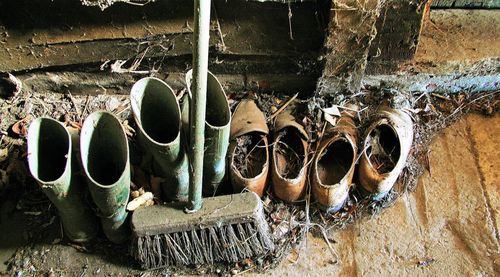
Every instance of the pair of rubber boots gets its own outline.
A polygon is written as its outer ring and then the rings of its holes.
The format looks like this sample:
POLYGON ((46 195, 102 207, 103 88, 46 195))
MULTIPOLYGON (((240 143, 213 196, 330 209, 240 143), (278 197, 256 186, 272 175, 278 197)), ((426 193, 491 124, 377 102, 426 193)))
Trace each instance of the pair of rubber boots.
POLYGON ((127 213, 125 209, 129 197, 130 187, 130 171, 128 142, 122 125, 115 116, 107 112, 94 112, 85 120, 79 136, 78 129, 67 128, 60 122, 48 117, 37 118, 30 125, 28 132, 28 162, 31 173, 58 211, 65 234, 71 240, 77 242, 86 242, 95 237, 99 229, 96 214, 99 216, 104 233, 109 240, 115 243, 125 242, 130 237, 130 230, 127 221, 127 213), (92 199, 88 197, 88 190, 92 199))
MULTIPOLYGON (((141 167, 160 179, 161 193, 165 201, 187 201, 189 188, 189 161, 188 157, 189 139, 189 107, 191 95, 190 91, 192 78, 192 70, 186 74, 187 95, 182 99, 182 105, 169 85, 157 78, 147 77, 136 82, 132 88, 130 98, 132 110, 137 127, 137 137, 144 153, 141 167)), ((218 193, 219 185, 223 182, 225 175, 225 158, 229 142, 229 130, 231 119, 231 115, 226 95, 220 83, 214 75, 209 72, 207 82, 207 100, 205 130, 205 148, 203 168, 203 195, 212 196, 218 193)))

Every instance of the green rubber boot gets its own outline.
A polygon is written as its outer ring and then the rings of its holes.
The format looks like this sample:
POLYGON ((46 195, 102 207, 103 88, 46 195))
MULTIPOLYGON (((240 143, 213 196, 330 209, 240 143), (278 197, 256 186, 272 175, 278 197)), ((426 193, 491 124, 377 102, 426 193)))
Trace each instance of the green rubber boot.
POLYGON ((109 112, 93 112, 85 121, 82 128, 80 141, 81 149, 81 156, 84 170, 86 174, 90 191, 98 212, 105 235, 111 241, 115 243, 122 243, 129 239, 130 235, 130 229, 126 220, 128 215, 126 208, 130 192, 131 175, 130 170, 129 153, 128 142, 123 127, 117 118, 109 112))
POLYGON ((98 230, 97 219, 83 199, 86 192, 85 185, 79 173, 80 169, 78 164, 79 158, 77 154, 79 145, 77 134, 71 135, 65 127, 59 122, 50 118, 43 117, 35 119, 31 124, 28 133, 28 158, 29 168, 32 175, 40 185, 47 196, 58 210, 66 236, 71 240, 77 242, 85 242, 95 237, 98 230))
POLYGON ((130 98, 132 111, 137 125, 138 133, 137 131, 138 140, 147 154, 152 155, 153 159, 152 174, 162 178, 161 187, 164 199, 170 201, 187 201, 189 185, 189 163, 183 139, 181 139, 181 114, 179 104, 173 91, 166 83, 159 79, 150 77, 146 77, 136 82, 132 88, 130 98))
MULTIPOLYGON (((229 142, 229 137, 231 121, 231 114, 226 95, 222 86, 216 77, 210 72, 208 72, 207 81, 207 100, 205 130, 205 148, 203 166, 203 192, 204 196, 213 196, 220 192, 219 186, 224 180, 226 169, 226 158, 229 142)), ((189 118, 189 101, 191 93, 192 69, 186 73, 186 82, 188 93, 184 100, 182 107, 182 116, 183 126, 188 126, 189 118)), ((189 133, 186 127, 185 132, 189 138, 189 133)))

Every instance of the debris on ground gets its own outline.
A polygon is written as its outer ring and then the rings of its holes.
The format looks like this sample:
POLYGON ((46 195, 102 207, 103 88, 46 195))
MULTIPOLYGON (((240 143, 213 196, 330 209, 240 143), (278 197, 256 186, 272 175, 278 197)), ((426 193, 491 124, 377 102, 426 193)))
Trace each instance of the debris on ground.
POLYGON ((266 161, 265 148, 264 142, 261 136, 256 134, 250 134, 237 137, 237 143, 234 156, 234 165, 240 173, 244 178, 253 178, 262 172, 264 165, 266 161))
POLYGON ((133 211, 142 206, 146 207, 154 205, 153 197, 154 199, 153 193, 149 192, 143 192, 141 195, 140 191, 133 191, 131 194, 133 200, 128 203, 126 209, 129 211, 133 211))
POLYGON ((285 129, 280 132, 275 140, 274 149, 280 158, 276 161, 279 172, 282 177, 288 179, 293 179, 297 177, 303 168, 304 161, 305 157, 305 153, 302 152, 303 147, 300 140, 296 134, 289 134, 290 130, 285 129))
POLYGON ((430 265, 435 262, 435 259, 431 258, 425 258, 425 259, 418 261, 417 264, 419 267, 426 267, 430 265))
MULTIPOLYGON (((393 105, 406 101, 415 124, 413 147, 406 167, 400 177, 398 183, 381 201, 375 202, 359 194, 355 185, 353 185, 345 206, 336 213, 326 214, 315 207, 308 192, 303 202, 295 205, 286 204, 273 197, 269 188, 263 199, 267 219, 270 224, 276 247, 272 253, 233 264, 216 265, 200 268, 175 268, 150 271, 151 275, 176 272, 199 274, 230 274, 237 275, 250 271, 264 271, 277 265, 295 249, 299 249, 308 231, 323 238, 329 243, 328 235, 350 224, 363 217, 377 214, 394 203, 404 193, 415 190, 419 176, 428 165, 426 161, 429 143, 435 135, 468 112, 479 112, 489 115, 499 111, 500 91, 477 93, 438 94, 425 92, 410 94, 382 85, 378 87, 367 86, 355 94, 341 93, 327 97, 314 95, 308 98, 300 94, 291 98, 303 106, 303 123, 311 136, 312 150, 325 125, 323 115, 328 112, 333 122, 338 113, 331 107, 342 107, 349 103, 357 103, 360 109, 357 115, 360 123, 357 127, 361 134, 369 126, 370 119, 382 99, 393 99, 393 105)), ((26 235, 28 246, 19 249, 9 262, 9 274, 14 275, 20 273, 35 275, 40 273, 74 275, 82 272, 61 272, 57 268, 46 269, 46 260, 52 249, 62 249, 66 244, 56 211, 31 177, 26 167, 26 148, 25 144, 26 128, 33 119, 42 116, 47 116, 64 121, 67 125, 78 129, 82 120, 95 110, 108 110, 117 116, 129 132, 128 136, 133 149, 135 144, 128 97, 123 95, 71 95, 67 93, 53 94, 32 91, 28 88, 12 90, 7 98, 2 97, 6 87, 1 85, 3 89, 0 100, 0 200, 7 197, 15 199, 16 209, 28 217, 26 235), (49 248, 36 244, 50 239, 49 248)), ((244 177, 252 177, 261 172, 265 157, 262 139, 260 135, 245 135, 237 138, 238 150, 235 156, 235 165, 244 177)), ((268 119, 279 113, 291 97, 287 95, 248 92, 229 94, 232 109, 244 98, 253 98, 268 119)), ((141 200, 142 205, 152 205, 157 199, 160 178, 146 175, 135 162, 131 198, 141 200)), ((90 253, 108 257, 119 251, 126 254, 128 250, 99 239, 95 242, 81 246, 90 253)), ((395 161, 391 160, 390 149, 376 148, 378 136, 374 135, 371 151, 372 161, 380 166, 381 171, 389 170, 395 161)), ((119 257, 112 257, 113 262, 128 268, 128 272, 140 274, 131 257, 124 255, 119 257)), ((294 145, 280 144, 277 149, 293 159, 297 154, 294 145)), ((431 257, 417 261, 417 266, 425 267, 435 262, 431 257)), ((104 271, 102 267, 89 267, 86 272, 104 271)), ((293 161, 287 172, 297 171, 293 161)))

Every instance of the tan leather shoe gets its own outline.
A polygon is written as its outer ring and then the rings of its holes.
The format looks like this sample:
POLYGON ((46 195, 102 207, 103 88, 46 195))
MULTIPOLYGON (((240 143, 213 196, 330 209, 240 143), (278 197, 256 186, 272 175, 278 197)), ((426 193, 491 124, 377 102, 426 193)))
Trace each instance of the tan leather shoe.
POLYGON ((267 136, 269 132, 264 114, 257 106, 253 100, 246 99, 241 101, 234 112, 231 124, 229 152, 229 173, 231 183, 235 192, 240 192, 245 189, 255 192, 261 197, 263 196, 267 182, 269 169, 269 158, 268 141, 267 136))
MULTIPOLYGON (((357 140, 358 136, 355 121, 356 112, 351 110, 346 110, 341 113, 342 114, 335 127, 328 123, 328 127, 320 140, 319 145, 312 164, 312 171, 311 182, 313 195, 322 210, 332 213, 338 211, 344 204, 348 196, 349 190, 351 186, 357 158, 357 140)), ((358 109, 354 106, 348 106, 354 110, 358 109)))
POLYGON ((308 143, 309 137, 303 126, 299 123, 293 115, 294 106, 291 106, 277 116, 274 125, 274 137, 272 155, 272 166, 271 171, 273 191, 278 198, 287 202, 294 202, 302 199, 304 195, 306 182, 309 144, 308 143))
POLYGON ((405 111, 390 108, 387 104, 383 104, 379 109, 371 126, 367 129, 359 166, 359 181, 361 185, 361 189, 371 195, 371 199, 379 200, 385 196, 392 188, 406 164, 413 140, 413 125, 411 117, 405 111))

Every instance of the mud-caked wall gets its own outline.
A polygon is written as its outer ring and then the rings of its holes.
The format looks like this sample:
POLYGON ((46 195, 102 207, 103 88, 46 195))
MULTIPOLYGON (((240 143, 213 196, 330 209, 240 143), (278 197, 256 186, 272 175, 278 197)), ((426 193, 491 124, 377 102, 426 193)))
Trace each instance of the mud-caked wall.
MULTIPOLYGON (((212 0, 210 44, 210 69, 235 89, 312 93, 317 90, 322 94, 333 94, 343 91, 358 91, 364 73, 387 73, 393 71, 399 63, 412 57, 416 50, 421 24, 427 1, 395 0, 365 0, 269 1, 212 0)), ((84 6, 80 1, 46 0, 32 1, 0 1, 0 72, 23 72, 36 70, 97 72, 104 73, 127 73, 160 71, 167 74, 184 73, 190 67, 193 30, 193 1, 173 0, 154 1, 142 6, 132 5, 118 2, 103 10, 96 6, 84 6)), ((103 7, 112 2, 106 0, 89 3, 101 3, 103 7)))
MULTIPOLYGON (((126 72, 130 71, 159 70, 184 73, 191 64, 191 54, 193 30, 193 1, 169 0, 156 1, 140 6, 116 3, 104 10, 94 6, 84 6, 78 1, 51 0, 29 1, 0 1, 0 72, 15 72, 41 69, 62 70, 78 70, 126 72), (126 61, 121 64, 116 61, 126 61)), ((321 75, 323 61, 320 57, 328 24, 328 1, 309 1, 285 4, 280 2, 235 1, 212 0, 210 44, 210 69, 218 74, 234 75, 240 87, 263 87, 278 88, 287 82, 298 86, 298 90, 314 91, 316 79, 321 75)))

